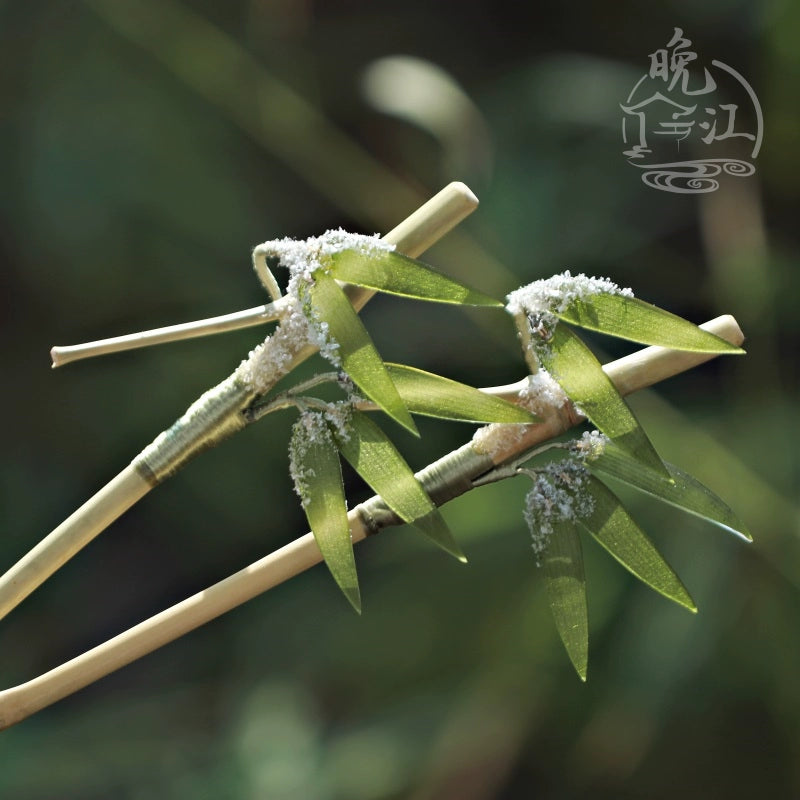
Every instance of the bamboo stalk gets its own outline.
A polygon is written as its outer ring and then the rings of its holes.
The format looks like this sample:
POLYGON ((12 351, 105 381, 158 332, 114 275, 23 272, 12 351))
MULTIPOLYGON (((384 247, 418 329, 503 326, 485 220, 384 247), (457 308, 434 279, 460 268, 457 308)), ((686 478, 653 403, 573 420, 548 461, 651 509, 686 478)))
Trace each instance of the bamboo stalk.
MULTIPOLYGON (((8 613, 70 558, 166 477, 172 474, 189 459, 247 424, 242 412, 256 395, 234 380, 235 374, 197 400, 170 430, 162 434, 113 480, 86 502, 4 575, 0 579, 0 619, 8 613)), ((395 245, 399 252, 416 257, 454 227, 477 207, 477 198, 463 183, 452 182, 386 235, 383 239, 395 245)), ((375 292, 349 286, 351 301, 359 310, 375 292)), ((309 345, 295 356, 292 368, 316 350, 309 345)))
MULTIPOLYGON (((308 533, 242 570, 35 679, 0 693, 0 729, 6 728, 236 607, 320 562, 322 557, 312 534, 308 533)), ((515 457, 561 433, 582 419, 572 407, 557 410, 542 423, 526 427, 528 432, 505 451, 491 454, 479 454, 470 443, 438 460, 416 475, 438 505, 469 490, 474 480, 497 464, 515 457)), ((623 394, 631 393, 710 360, 713 354, 672 351, 658 347, 649 347, 604 366, 604 370, 623 394)), ((380 513, 383 501, 376 496, 348 513, 353 543, 358 542, 382 528, 400 521, 390 513, 380 513)), ((723 316, 700 326, 739 346, 744 338, 734 318, 723 316)), ((507 386, 496 393, 510 394, 507 386)))

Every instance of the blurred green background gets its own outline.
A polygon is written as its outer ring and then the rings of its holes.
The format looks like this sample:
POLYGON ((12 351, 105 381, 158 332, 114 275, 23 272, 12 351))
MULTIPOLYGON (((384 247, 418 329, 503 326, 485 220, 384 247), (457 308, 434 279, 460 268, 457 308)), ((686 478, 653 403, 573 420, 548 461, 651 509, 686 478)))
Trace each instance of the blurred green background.
MULTIPOLYGON (((1 311, 3 441, 0 568, 6 569, 115 473, 204 390, 225 377, 264 334, 253 330, 49 369, 48 348, 232 311, 265 302, 249 265, 249 249, 266 238, 313 235, 335 226, 385 232, 451 179, 465 180, 481 199, 481 207, 426 259, 495 296, 564 268, 605 275, 694 322, 732 312, 747 334, 748 357, 715 361, 632 401, 663 456, 704 479, 743 516, 756 538, 751 547, 691 519, 630 497, 633 510, 681 574, 701 609, 695 618, 637 584, 592 543, 586 546, 591 632, 589 682, 579 683, 559 643, 543 596, 521 513, 526 484, 510 480, 454 501, 444 512, 471 559, 464 568, 403 527, 357 547, 365 614, 358 619, 320 566, 0 735, 0 797, 27 800, 50 798, 285 798, 373 800, 448 798, 792 798, 800 796, 800 573, 797 433, 800 272, 796 209, 800 179, 800 5, 788 0, 540 5, 464 0, 458 3, 282 0, 93 2, 7 2, 0 3, 1 311), (622 154, 619 103, 679 25, 702 58, 729 63, 749 79, 764 106, 765 138, 755 177, 724 180, 719 191, 698 197, 646 188, 622 154)), ((1 686, 23 682, 255 560, 307 529, 285 469, 289 414, 275 415, 196 461, 133 509, 0 623, 1 686)), ((500 311, 475 314, 380 297, 363 314, 384 356, 484 386, 517 380, 524 369, 509 320, 500 311)), ((397 436, 415 469, 467 440, 470 427, 422 422, 423 441, 397 436)), ((354 502, 366 494, 354 479, 348 487, 354 502)))

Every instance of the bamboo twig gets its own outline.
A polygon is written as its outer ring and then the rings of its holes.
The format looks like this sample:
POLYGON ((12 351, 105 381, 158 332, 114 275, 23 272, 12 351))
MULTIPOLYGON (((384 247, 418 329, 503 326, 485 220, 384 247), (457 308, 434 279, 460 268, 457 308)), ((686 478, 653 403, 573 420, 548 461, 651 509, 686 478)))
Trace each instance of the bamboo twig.
POLYGON ((70 346, 54 346, 50 352, 53 369, 78 360, 166 343, 231 331, 265 324, 280 318, 282 306, 278 303, 271 303, 252 308, 206 319, 162 327, 155 329, 70 346))
MULTIPOLYGON (((0 692, 0 729, 6 728, 236 607, 320 562, 322 557, 312 534, 308 533, 240 571, 33 680, 0 692)), ((470 442, 416 474, 438 506, 471 489, 482 474, 562 433, 582 420, 571 404, 555 410, 541 423, 525 427, 526 435, 510 439, 514 443, 502 451, 480 454, 470 442)), ((649 347, 604 366, 604 370, 623 394, 631 393, 710 360, 714 355, 649 347)), ((348 517, 354 544, 383 528, 400 522, 385 506, 379 497, 374 497, 349 512, 348 517)), ((700 326, 739 346, 745 339, 733 316, 723 316, 700 326)), ((511 397, 511 387, 500 387, 491 393, 511 397)))
MULTIPOLYGON (((279 291, 257 247, 254 253, 254 266, 257 274, 273 298, 273 302, 253 308, 205 319, 74 345, 54 346, 50 352, 53 369, 78 360, 252 327, 279 320, 287 308, 288 302, 279 298, 279 291)), ((477 197, 462 183, 454 182, 383 238, 396 245, 399 251, 413 257, 425 251, 461 220, 448 221, 444 219, 454 211, 458 214, 461 209, 468 215, 478 205, 477 197)), ((374 292, 350 287, 351 298, 358 311, 374 292)))
MULTIPOLYGON (((0 578, 0 620, 54 572, 160 482, 171 475, 193 456, 246 426, 249 421, 244 413, 252 401, 261 396, 239 381, 236 373, 200 397, 169 430, 161 434, 114 479, 85 503, 0 578)), ((478 201, 467 185, 453 181, 386 235, 384 239, 394 245, 399 252, 415 258, 454 227, 477 207, 478 201)), ((374 291, 348 286, 348 294, 354 306, 359 310, 373 295, 374 291)), ((307 344, 296 352, 287 372, 317 350, 307 344)))

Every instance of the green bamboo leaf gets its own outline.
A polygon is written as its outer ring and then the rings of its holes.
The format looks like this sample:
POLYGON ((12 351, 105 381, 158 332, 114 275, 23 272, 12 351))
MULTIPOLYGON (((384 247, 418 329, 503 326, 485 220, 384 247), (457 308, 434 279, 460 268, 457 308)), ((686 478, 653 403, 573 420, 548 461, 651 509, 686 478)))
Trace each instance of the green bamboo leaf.
POLYGON ((594 509, 590 515, 581 518, 580 522, 607 551, 635 576, 660 593, 693 612, 697 610, 688 592, 674 571, 663 558, 650 540, 629 515, 618 498, 598 478, 590 477, 587 491, 594 502, 594 509))
POLYGON ((752 536, 744 524, 730 508, 714 493, 692 476, 669 463, 665 464, 672 480, 668 481, 631 458, 612 443, 607 443, 601 453, 587 460, 587 465, 593 472, 613 477, 654 497, 723 528, 751 542, 752 536))
POLYGON ((440 273, 421 262, 393 251, 385 251, 367 254, 350 249, 341 251, 333 255, 330 273, 333 277, 346 282, 371 289, 416 299, 457 304, 483 306, 503 306, 501 302, 468 287, 440 273))
POLYGON ((558 382, 569 397, 594 425, 634 459, 668 478, 667 470, 638 421, 602 368, 599 362, 580 338, 565 325, 557 324, 549 342, 538 350, 543 364, 558 382))
POLYGON ((303 415, 293 428, 290 446, 290 470, 315 540, 334 579, 357 612, 361 613, 361 602, 350 530, 348 520, 339 456, 332 436, 322 415, 312 413, 303 415))
POLYGON ((664 346, 672 349, 711 353, 744 354, 742 349, 676 315, 636 298, 619 294, 597 293, 573 300, 565 309, 553 311, 561 319, 584 328, 643 344, 664 346))
POLYGON ((331 337, 339 346, 338 352, 343 368, 363 393, 390 416, 417 436, 418 431, 366 329, 341 288, 334 279, 318 269, 314 274, 314 284, 310 289, 311 304, 321 320, 326 323, 331 337))
POLYGON ((533 423, 541 421, 528 411, 501 398, 490 395, 470 386, 413 367, 386 362, 385 366, 405 405, 413 413, 451 420, 482 423, 533 423))
POLYGON ((581 543, 574 523, 566 520, 554 520, 546 548, 540 558, 540 564, 544 573, 549 602, 556 626, 569 657, 581 680, 586 681, 588 661, 588 617, 585 578, 581 543))
POLYGON ((402 520, 417 527, 443 549, 465 563, 464 555, 438 510, 409 466, 383 431, 364 412, 352 411, 349 422, 349 436, 345 437, 335 431, 336 444, 345 458, 366 482, 402 520))

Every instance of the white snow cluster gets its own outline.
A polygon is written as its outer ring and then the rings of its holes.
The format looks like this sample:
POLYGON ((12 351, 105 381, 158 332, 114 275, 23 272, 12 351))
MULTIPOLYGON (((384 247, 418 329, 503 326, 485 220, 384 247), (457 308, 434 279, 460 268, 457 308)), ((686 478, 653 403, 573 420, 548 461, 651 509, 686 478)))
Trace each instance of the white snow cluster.
POLYGON ((588 470, 583 465, 568 459, 550 464, 537 471, 532 488, 526 496, 524 515, 532 536, 532 546, 537 559, 543 554, 554 531, 553 523, 577 521, 588 517, 595 509, 594 499, 583 490, 589 475, 588 470))
POLYGON ((269 258, 275 258, 291 272, 286 292, 297 297, 302 293, 300 284, 313 282, 312 274, 316 269, 329 267, 330 257, 345 250, 357 250, 367 255, 371 255, 394 250, 395 246, 381 239, 379 234, 367 235, 351 233, 340 228, 326 231, 323 235, 300 240, 287 237, 265 242, 258 246, 258 250, 269 258))
POLYGON ((310 500, 310 490, 307 480, 314 477, 314 470, 308 468, 305 463, 310 445, 320 443, 333 444, 332 435, 323 414, 318 412, 308 411, 301 414, 293 426, 289 447, 289 469, 295 491, 300 498, 302 506, 306 507, 310 500))
POLYGON ((631 288, 621 289, 618 285, 606 278, 588 277, 582 273, 575 276, 568 270, 548 278, 535 281, 514 291, 507 295, 506 309, 514 318, 531 372, 536 372, 540 364, 547 363, 552 355, 549 344, 559 320, 559 315, 566 311, 575 301, 584 300, 596 294, 612 294, 633 297, 631 288))
MULTIPOLYGON (((519 391, 520 405, 543 419, 568 402, 568 398, 558 383, 543 367, 535 375, 528 375, 526 385, 519 391)), ((472 441, 475 450, 493 457, 505 454, 522 438, 529 426, 525 423, 493 423, 480 428, 474 433, 472 441)))
POLYGON ((573 301, 584 299, 592 295, 603 293, 632 297, 634 292, 629 288, 622 289, 615 283, 606 278, 588 277, 582 273, 572 276, 568 270, 548 278, 535 281, 512 292, 507 297, 506 309, 513 315, 521 313, 536 317, 542 315, 562 313, 573 301))
POLYGON ((527 384, 519 393, 521 404, 530 411, 538 416, 543 417, 547 415, 554 409, 560 408, 567 403, 569 399, 559 384, 546 369, 540 368, 536 374, 527 376, 527 384))
POLYGON ((321 412, 327 422, 333 429, 337 437, 344 442, 348 441, 351 435, 351 416, 354 405, 364 399, 356 394, 351 394, 346 399, 339 401, 326 403, 326 411, 321 412))
POLYGON ((296 356, 308 345, 318 348, 321 354, 335 366, 339 367, 338 345, 329 335, 327 323, 317 318, 308 301, 308 287, 313 284, 313 274, 316 270, 329 268, 331 256, 344 250, 354 249, 368 255, 394 250, 394 246, 379 238, 379 234, 368 236, 337 229, 328 231, 320 236, 299 240, 288 237, 265 242, 257 247, 258 252, 269 258, 274 258, 290 270, 286 300, 287 308, 277 329, 260 345, 254 349, 238 368, 238 375, 248 387, 261 394, 266 392, 288 372, 296 356))
POLYGON ((283 377, 289 372, 295 359, 310 343, 311 339, 308 322, 297 301, 292 297, 286 314, 282 317, 279 326, 259 345, 253 349, 237 369, 236 375, 245 385, 258 394, 265 394, 283 377))
POLYGON ((576 439, 572 444, 572 451, 584 462, 588 461, 590 462, 602 455, 608 442, 610 441, 606 435, 595 429, 584 432, 580 439, 576 439))

